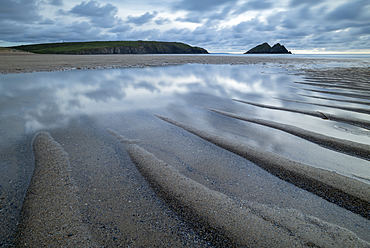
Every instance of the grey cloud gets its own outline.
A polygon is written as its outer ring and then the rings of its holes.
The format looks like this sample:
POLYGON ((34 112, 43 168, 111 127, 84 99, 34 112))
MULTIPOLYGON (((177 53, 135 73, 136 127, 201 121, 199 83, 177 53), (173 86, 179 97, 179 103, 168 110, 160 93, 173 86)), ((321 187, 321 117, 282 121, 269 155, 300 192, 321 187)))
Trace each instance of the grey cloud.
MULTIPOLYGON (((235 17, 242 7, 246 8, 242 11, 255 10, 273 9, 272 1, 268 2, 246 1, 209 1, 180 0, 176 5, 178 10, 185 10, 185 16, 176 20, 195 22, 199 24, 194 30, 182 27, 167 29, 163 25, 172 21, 161 17, 161 13, 153 12, 147 12, 140 16, 132 16, 125 21, 117 17, 118 10, 116 6, 98 1, 91 1, 79 2, 73 7, 67 11, 60 11, 56 13, 52 20, 39 15, 39 7, 55 9, 51 4, 60 1, 48 0, 37 0, 18 1, 8 1, 5 7, 0 9, 0 39, 6 42, 36 43, 47 42, 101 40, 151 40, 178 41, 205 48, 210 51, 236 51, 243 52, 259 43, 266 42, 272 44, 279 42, 285 45, 289 50, 294 49, 326 48, 334 50, 357 48, 368 49, 370 45, 370 7, 368 1, 358 0, 345 3, 333 9, 331 1, 290 1, 287 8, 279 11, 272 11, 262 21, 260 12, 256 11, 257 15, 254 19, 221 28, 220 24, 235 17), (144 24, 149 22, 159 25, 156 29, 143 29, 144 24), (65 22, 67 14, 73 22, 65 22), (31 11, 24 12, 25 5, 31 11), (40 2, 47 5, 40 7, 40 2), (187 7, 185 3, 190 3, 187 7)), ((167 2, 169 9, 173 10, 174 4, 167 2)))
POLYGON ((292 8, 293 7, 304 5, 308 5, 313 6, 323 2, 322 0, 291 0, 289 4, 292 8))
POLYGON ((69 12, 69 13, 82 17, 87 17, 93 23, 101 27, 108 28, 113 27, 115 23, 116 24, 118 20, 117 21, 116 15, 118 11, 117 7, 116 7, 109 3, 104 5, 99 4, 97 1, 92 0, 88 2, 83 2, 73 7, 69 12))
POLYGON ((136 25, 142 25, 151 21, 156 17, 157 13, 158 12, 151 12, 153 13, 147 12, 142 15, 138 16, 130 16, 127 18, 127 22, 132 23, 136 25))
POLYGON ((370 25, 367 25, 367 26, 356 28, 354 28, 352 32, 353 32, 354 35, 366 35, 370 36, 369 33, 370 35, 370 25))
POLYGON ((245 5, 249 6, 249 8, 256 10, 263 9, 267 9, 272 7, 274 5, 269 1, 264 1, 256 0, 252 0, 254 1, 250 1, 245 5))
POLYGON ((9 21, 0 21, 0 25, 3 29, 0 29, 0 35, 3 40, 10 42, 19 42, 34 43, 49 42, 72 41, 102 40, 106 38, 103 34, 101 29, 93 26, 88 22, 76 22, 71 25, 61 25, 56 29, 54 25, 34 25, 10 24, 9 21))
POLYGON ((187 14, 186 17, 177 18, 176 21, 185 22, 197 23, 201 23, 204 19, 205 18, 201 16, 194 13, 189 13, 191 14, 187 14))
POLYGON ((179 21, 198 23, 207 22, 208 24, 211 22, 227 20, 230 18, 230 15, 237 15, 245 12, 251 10, 260 10, 272 8, 273 6, 272 2, 268 0, 264 1, 256 0, 240 1, 236 0, 228 1, 223 0, 211 1, 210 0, 204 1, 196 1, 193 0, 189 1, 182 1, 174 5, 175 10, 187 10, 188 14, 184 17, 176 19, 179 21))
POLYGON ((157 18, 156 17, 155 22, 157 25, 161 25, 166 24, 172 22, 167 18, 157 18))
POLYGON ((229 15, 232 11, 235 6, 231 5, 227 5, 223 7, 220 10, 216 11, 210 13, 207 17, 208 24, 210 24, 210 22, 217 21, 215 22, 219 21, 228 20, 229 16, 229 15))
POLYGON ((172 6, 174 10, 179 10, 198 11, 196 12, 205 11, 209 11, 215 8, 225 4, 229 4, 233 2, 238 2, 234 0, 230 1, 231 0, 181 0, 180 2, 176 3, 172 6))
POLYGON ((63 4, 63 0, 49 0, 49 4, 56 6, 62 6, 63 4))
POLYGON ((309 49, 326 47, 330 50, 353 49, 360 48, 365 49, 369 47, 370 43, 370 35, 368 31, 370 27, 367 21, 356 21, 342 20, 334 22, 326 21, 327 10, 325 3, 321 5, 308 6, 304 4, 295 6, 295 8, 275 13, 267 17, 266 22, 260 22, 258 18, 237 24, 231 28, 226 28, 219 30, 208 28, 203 26, 196 29, 193 33, 201 36, 192 38, 198 45, 203 46, 209 50, 219 50, 221 46, 225 52, 228 47, 242 51, 266 41, 272 43, 280 42, 286 45, 288 49, 309 49), (347 31, 337 32, 344 29, 348 29, 347 31), (204 35, 209 37, 205 40, 204 35), (362 36, 361 41, 358 36, 362 36))
POLYGON ((130 26, 123 23, 122 23, 118 25, 117 25, 109 30, 112 33, 120 33, 129 31, 131 28, 130 26))
POLYGON ((237 14, 243 13, 248 11, 259 10, 268 9, 272 7, 274 5, 269 1, 252 0, 243 4, 239 7, 232 13, 237 14))
POLYGON ((29 23, 34 22, 40 19, 41 17, 39 14, 39 8, 38 1, 36 0, 6 0, 1 2, 0 13, 0 20, 10 20, 20 22, 29 23))
POLYGON ((10 39, 10 37, 14 36, 18 38, 21 38, 22 36, 22 32, 24 32, 27 26, 16 23, 11 22, 13 21, 6 20, 2 20, 0 23, 1 28, 0 31, 0 36, 2 40, 17 41, 16 39, 10 39))
POLYGON ((289 18, 285 18, 282 22, 281 25, 282 23, 282 27, 289 29, 294 29, 298 27, 298 26, 297 22, 293 19, 289 18))
POLYGON ((277 28, 276 27, 275 25, 271 25, 265 24, 259 21, 259 20, 255 18, 251 20, 244 22, 238 24, 233 27, 233 31, 237 33, 244 33, 247 31, 249 34, 250 32, 251 31, 257 32, 264 31, 273 31, 277 28))
POLYGON ((328 20, 338 21, 343 20, 354 20, 359 19, 365 17, 369 22, 370 18, 370 2, 366 0, 362 0, 358 1, 351 1, 347 3, 341 5, 328 14, 327 17, 328 20))
POLYGON ((38 22, 38 24, 46 25, 50 25, 55 24, 55 23, 56 22, 51 19, 48 18, 44 19, 38 22))
POLYGON ((80 16, 97 17, 109 15, 115 15, 117 11, 117 8, 111 4, 101 5, 96 1, 93 0, 88 2, 83 2, 73 7, 70 11, 72 13, 80 16))
POLYGON ((209 26, 211 26, 213 22, 214 23, 219 21, 226 20, 229 18, 229 14, 232 12, 233 8, 232 2, 230 3, 222 6, 217 9, 201 12, 192 11, 188 13, 185 17, 175 19, 178 21, 186 22, 199 23, 205 23, 209 26))

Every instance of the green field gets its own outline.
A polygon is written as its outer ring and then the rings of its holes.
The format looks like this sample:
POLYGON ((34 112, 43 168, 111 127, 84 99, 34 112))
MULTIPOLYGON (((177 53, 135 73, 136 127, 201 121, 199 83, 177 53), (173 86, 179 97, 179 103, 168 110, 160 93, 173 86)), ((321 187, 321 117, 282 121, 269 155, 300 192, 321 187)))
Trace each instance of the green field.
POLYGON ((26 45, 11 47, 12 48, 29 52, 41 54, 114 54, 112 53, 130 54, 167 53, 209 53, 202 48, 197 47, 193 47, 184 43, 174 42, 143 41, 93 41, 91 42, 76 42, 54 43, 50 43, 30 45, 26 45))

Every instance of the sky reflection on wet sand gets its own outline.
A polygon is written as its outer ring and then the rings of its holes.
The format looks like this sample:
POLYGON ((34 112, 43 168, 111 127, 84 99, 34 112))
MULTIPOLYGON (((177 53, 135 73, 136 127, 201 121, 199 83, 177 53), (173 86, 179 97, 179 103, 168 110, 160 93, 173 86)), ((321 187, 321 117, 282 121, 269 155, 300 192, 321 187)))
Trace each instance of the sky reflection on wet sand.
MULTIPOLYGON (((114 129, 131 138, 143 139, 152 147, 166 147, 159 136, 166 136, 168 126, 157 119, 153 114, 160 114, 195 127, 235 139, 263 150, 273 152, 282 156, 317 167, 336 171, 341 174, 367 182, 367 178, 369 174, 368 161, 326 149, 307 141, 274 129, 233 119, 210 112, 209 108, 217 109, 252 118, 259 118, 292 125, 319 133, 370 145, 370 136, 368 131, 354 126, 299 114, 250 106, 231 100, 239 99, 263 104, 307 110, 316 110, 338 115, 370 120, 368 115, 341 110, 285 101, 280 99, 286 99, 316 102, 298 94, 321 95, 316 92, 305 92, 302 88, 315 87, 305 85, 301 87, 293 82, 305 80, 302 76, 297 75, 293 69, 274 65, 188 65, 176 66, 122 69, 94 70, 80 70, 60 72, 44 72, 1 75, 0 96, 1 135, 0 150, 2 157, 0 161, 1 183, 3 189, 18 200, 20 204, 32 171, 32 166, 29 162, 32 155, 29 144, 34 133, 40 130, 61 133, 76 125, 83 130, 86 120, 98 130, 114 129), (21 162, 14 167, 16 159, 21 162)), ((321 103, 332 104, 332 102, 322 99, 317 99, 321 103)), ((346 106, 358 106, 358 104, 345 103, 346 106)), ((178 147, 172 152, 180 152, 182 148, 178 147)), ((171 159, 169 155, 162 155, 167 159, 171 159)))

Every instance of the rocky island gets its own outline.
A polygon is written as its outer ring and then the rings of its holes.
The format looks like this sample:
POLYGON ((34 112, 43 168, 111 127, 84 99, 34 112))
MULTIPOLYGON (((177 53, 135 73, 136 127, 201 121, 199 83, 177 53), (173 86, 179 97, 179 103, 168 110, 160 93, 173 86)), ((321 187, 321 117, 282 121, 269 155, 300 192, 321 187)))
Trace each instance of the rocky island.
POLYGON ((81 55, 88 54, 208 54, 208 51, 202 48, 190 46, 190 45, 178 42, 169 42, 147 41, 142 41, 104 41, 82 42, 45 43, 45 44, 26 45, 11 47, 11 48, 28 52, 43 54, 77 54, 81 55))
POLYGON ((268 43, 265 42, 265 43, 259 45, 245 52, 245 54, 291 54, 291 52, 286 49, 285 46, 284 46, 279 43, 276 44, 271 47, 268 43))

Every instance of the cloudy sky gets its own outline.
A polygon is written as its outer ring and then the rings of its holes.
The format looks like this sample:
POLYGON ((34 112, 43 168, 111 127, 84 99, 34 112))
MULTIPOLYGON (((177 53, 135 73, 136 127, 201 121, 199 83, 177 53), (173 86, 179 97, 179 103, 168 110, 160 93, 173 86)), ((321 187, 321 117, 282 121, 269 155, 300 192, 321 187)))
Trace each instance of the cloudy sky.
POLYGON ((272 44, 279 42, 285 45, 288 49, 299 53, 307 51, 320 52, 333 51, 370 52, 370 0, 364 0, 207 0, 84 0, 0 0, 0 46, 37 43, 71 41, 112 40, 147 40, 178 41, 205 48, 211 52, 243 52, 260 43, 265 42, 272 44))

